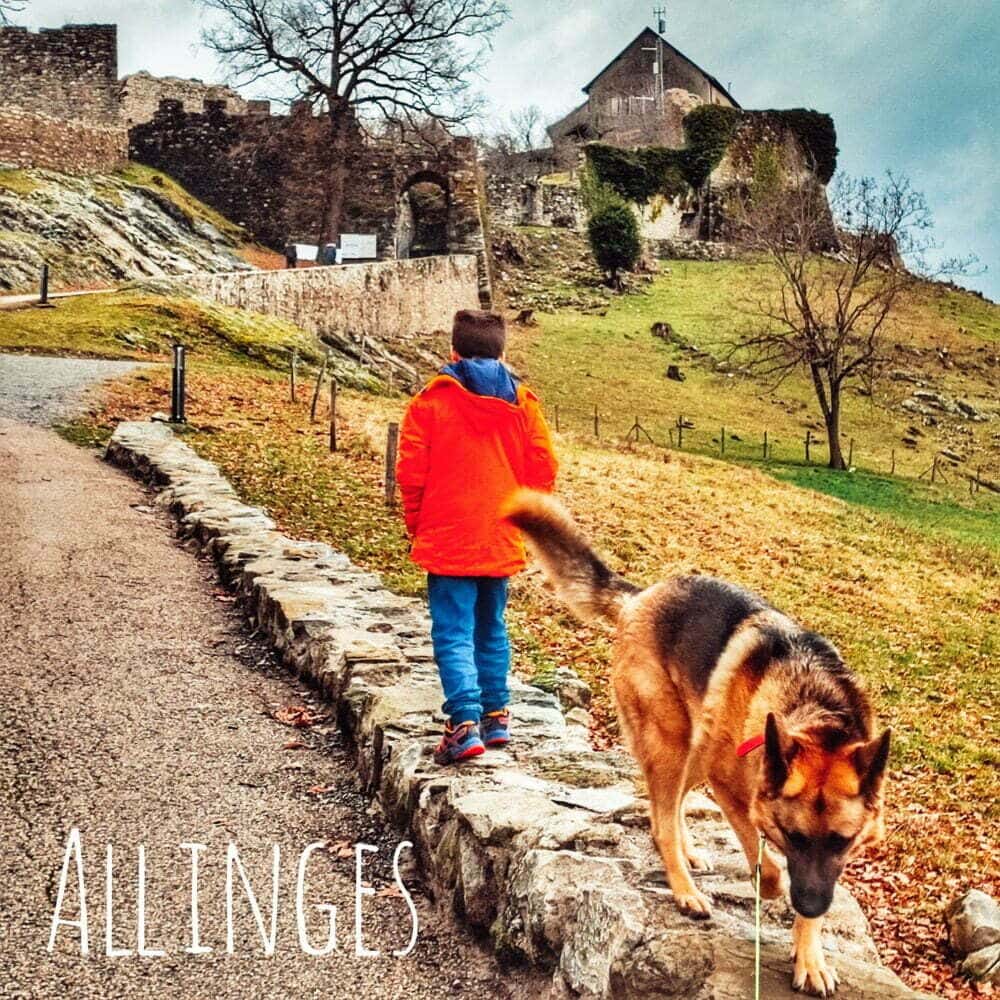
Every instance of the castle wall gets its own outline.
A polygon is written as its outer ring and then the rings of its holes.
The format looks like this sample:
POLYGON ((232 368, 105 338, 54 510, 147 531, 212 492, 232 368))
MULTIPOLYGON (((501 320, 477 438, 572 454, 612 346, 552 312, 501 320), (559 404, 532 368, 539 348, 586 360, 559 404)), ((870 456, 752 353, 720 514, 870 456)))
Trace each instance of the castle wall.
MULTIPOLYGON (((199 198, 248 229, 260 241, 277 250, 289 242, 318 243, 329 172, 329 123, 324 117, 314 117, 305 106, 286 116, 232 115, 213 105, 201 113, 185 112, 178 100, 163 100, 153 120, 130 129, 131 157, 168 173, 199 198)), ((476 255, 480 258, 484 300, 489 293, 480 205, 480 181, 474 140, 456 137, 435 147, 412 148, 397 142, 364 142, 358 135, 348 155, 348 177, 342 232, 376 233, 380 259, 395 258, 397 227, 400 223, 402 195, 410 184, 427 179, 440 183, 448 198, 448 251, 476 255)))
POLYGON ((110 171, 122 165, 127 157, 127 135, 119 120, 117 65, 117 31, 114 25, 72 25, 59 29, 48 29, 33 33, 18 27, 0 28, 0 92, 4 97, 0 110, 0 161, 24 168, 39 167, 68 172, 110 171))
POLYGON ((219 102, 227 113, 237 115, 247 114, 250 110, 250 103, 228 86, 216 84, 206 84, 199 80, 173 77, 155 77, 143 71, 123 78, 121 82, 121 106, 123 118, 127 127, 151 121, 155 116, 161 101, 167 99, 180 101, 184 111, 203 112, 207 102, 219 102))
POLYGON ((495 173, 487 173, 486 191, 491 220, 499 224, 515 226, 526 225, 567 228, 581 230, 586 226, 586 214, 578 184, 562 184, 546 183, 537 178, 528 178, 495 173))
POLYGON ((0 109, 0 163, 24 169, 40 168, 69 173, 107 172, 124 165, 128 154, 127 135, 123 128, 63 120, 2 105, 0 109))
POLYGON ((111 126, 118 123, 117 30, 114 25, 69 25, 59 29, 43 29, 35 34, 22 27, 0 28, 0 89, 5 107, 16 106, 23 110, 68 120, 79 120, 111 126))
POLYGON ((214 302, 285 319, 315 334, 361 343, 363 337, 383 339, 450 329, 456 310, 479 308, 478 266, 474 255, 429 257, 413 260, 291 270, 240 272, 221 274, 200 273, 183 281, 214 302))

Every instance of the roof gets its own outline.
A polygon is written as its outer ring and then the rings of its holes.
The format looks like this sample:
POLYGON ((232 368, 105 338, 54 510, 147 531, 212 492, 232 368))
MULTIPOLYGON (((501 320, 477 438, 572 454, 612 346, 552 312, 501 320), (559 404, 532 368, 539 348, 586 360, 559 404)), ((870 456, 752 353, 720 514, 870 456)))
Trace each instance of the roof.
POLYGON ((661 42, 674 53, 689 64, 709 81, 713 87, 723 94, 735 107, 740 108, 739 104, 717 78, 709 74, 652 28, 647 27, 641 32, 591 80, 588 84, 583 87, 583 91, 588 94, 596 82, 613 66, 620 60, 639 42, 647 36, 651 36, 661 42))

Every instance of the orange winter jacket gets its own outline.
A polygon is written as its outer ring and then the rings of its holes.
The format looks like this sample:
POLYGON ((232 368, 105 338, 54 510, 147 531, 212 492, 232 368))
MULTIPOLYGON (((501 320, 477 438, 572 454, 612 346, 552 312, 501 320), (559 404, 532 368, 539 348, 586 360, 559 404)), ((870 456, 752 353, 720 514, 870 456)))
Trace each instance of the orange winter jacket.
POLYGON ((435 377, 411 402, 402 421, 397 472, 407 529, 412 539, 412 560, 435 575, 508 577, 523 569, 527 560, 519 530, 499 518, 500 507, 520 486, 551 492, 554 486, 557 468, 549 431, 536 396, 523 386, 518 386, 516 402, 471 393, 452 375, 442 374, 435 377))

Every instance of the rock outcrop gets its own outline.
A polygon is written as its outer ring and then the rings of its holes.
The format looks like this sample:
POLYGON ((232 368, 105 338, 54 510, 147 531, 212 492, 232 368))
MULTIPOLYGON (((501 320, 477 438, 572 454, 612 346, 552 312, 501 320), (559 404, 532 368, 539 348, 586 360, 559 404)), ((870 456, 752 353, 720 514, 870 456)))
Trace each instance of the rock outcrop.
MULTIPOLYGON (((279 533, 265 511, 244 505, 213 464, 199 458, 163 425, 124 423, 115 431, 106 457, 161 489, 157 502, 177 515, 181 535, 215 558, 223 581, 235 590, 251 620, 268 634, 290 668, 314 682, 336 706, 337 717, 356 747, 359 779, 415 843, 429 887, 468 923, 489 935, 507 958, 532 963, 551 971, 553 998, 697 998, 703 1000, 740 1000, 753 995, 753 893, 742 854, 715 804, 701 796, 688 803, 695 837, 713 858, 716 872, 699 880, 715 901, 715 918, 699 925, 678 915, 650 841, 645 803, 636 796, 634 768, 626 754, 592 750, 585 727, 567 723, 554 697, 522 683, 513 684, 516 746, 508 752, 492 752, 457 770, 434 766, 430 755, 440 729, 439 692, 423 605, 385 591, 379 580, 324 544, 296 541, 279 533)), ((827 945, 842 979, 841 1000, 886 1000, 916 997, 879 964, 865 919, 851 895, 840 888, 830 915, 827 945)), ((762 997, 791 998, 789 954, 791 912, 784 901, 764 904, 762 997)), ((564 682, 564 699, 579 708, 586 701, 579 689, 564 682)))
POLYGON ((76 176, 40 170, 10 172, 0 169, 0 292, 30 292, 37 288, 42 264, 50 265, 52 289, 98 287, 132 280, 191 274, 203 271, 228 271, 249 267, 236 256, 236 241, 199 214, 184 208, 169 196, 169 182, 164 181, 164 190, 131 182, 119 174, 76 176))

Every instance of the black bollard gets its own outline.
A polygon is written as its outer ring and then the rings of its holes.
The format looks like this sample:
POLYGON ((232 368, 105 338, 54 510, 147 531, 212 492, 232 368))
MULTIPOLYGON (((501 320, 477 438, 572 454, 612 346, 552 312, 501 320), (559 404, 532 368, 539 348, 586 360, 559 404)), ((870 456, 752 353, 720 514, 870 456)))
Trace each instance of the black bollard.
POLYGON ((173 359, 171 405, 171 423, 186 423, 185 406, 185 346, 176 343, 173 348, 173 359))

